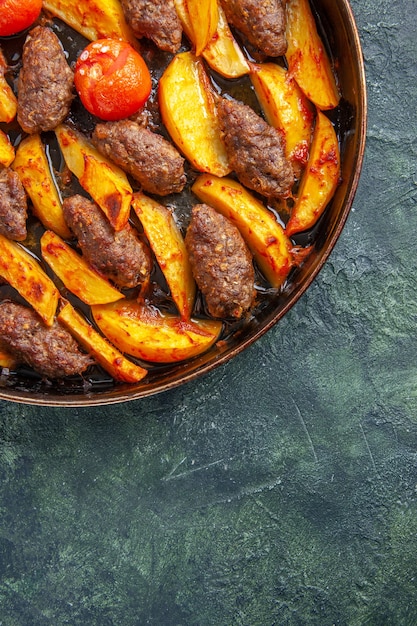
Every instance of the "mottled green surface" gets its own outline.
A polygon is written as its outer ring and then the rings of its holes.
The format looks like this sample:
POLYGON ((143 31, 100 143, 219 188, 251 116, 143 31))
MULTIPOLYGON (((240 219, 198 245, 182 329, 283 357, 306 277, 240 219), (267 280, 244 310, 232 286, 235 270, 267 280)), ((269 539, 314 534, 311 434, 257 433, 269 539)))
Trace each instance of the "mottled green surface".
POLYGON ((311 288, 277 327, 235 360, 198 381, 157 397, 120 405, 82 410, 48 409, 0 403, 0 625, 5 626, 141 626, 147 624, 181 626, 356 625, 417 625, 417 363, 416 358, 417 120, 417 54, 414 0, 356 0, 352 2, 364 46, 369 92, 368 147, 362 179, 348 223, 329 262, 311 288))

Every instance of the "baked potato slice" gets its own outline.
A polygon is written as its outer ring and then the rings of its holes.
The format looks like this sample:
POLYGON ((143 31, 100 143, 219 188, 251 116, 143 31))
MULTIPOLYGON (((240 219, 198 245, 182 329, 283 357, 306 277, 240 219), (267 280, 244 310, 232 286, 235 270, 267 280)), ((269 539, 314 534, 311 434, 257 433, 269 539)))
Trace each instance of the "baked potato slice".
POLYGON ((17 113, 17 99, 11 87, 4 76, 7 69, 7 64, 0 47, 0 122, 5 123, 9 123, 13 121, 17 113))
POLYGON ((132 192, 127 176, 122 170, 100 154, 98 150, 80 133, 63 124, 58 126, 55 132, 65 161, 69 169, 78 179, 84 189, 100 207, 113 227, 117 231, 125 227, 129 217, 132 192))
POLYGON ((111 38, 122 39, 128 41, 132 44, 137 45, 137 42, 131 30, 126 21, 120 2, 117 0, 79 0, 75 2, 72 0, 43 0, 43 7, 53 15, 59 18, 85 37, 90 40, 94 40, 102 38, 111 38))
POLYGON ((209 65, 213 69, 226 78, 238 78, 249 73, 249 65, 240 47, 232 33, 221 5, 219 5, 219 16, 217 29, 212 39, 203 51, 202 55, 209 65))
POLYGON ((308 0, 286 0, 286 26, 287 50, 286 54, 289 70, 306 96, 321 110, 332 109, 338 105, 340 98, 330 60, 318 32, 315 20, 308 0))
POLYGON ((122 352, 149 362, 160 363, 174 363, 197 356, 208 350, 219 338, 223 323, 214 320, 198 319, 184 320, 176 315, 163 313, 150 306, 135 301, 120 301, 112 304, 92 306, 92 312, 96 323, 104 336, 122 352))
POLYGON ((0 165, 5 167, 9 167, 13 161, 15 157, 15 150, 7 134, 0 129, 0 165))
POLYGON ((15 357, 9 352, 5 349, 4 348, 0 348, 0 368, 11 369, 12 369, 17 365, 17 361, 15 357))
POLYGON ((218 23, 218 9, 217 0, 184 0, 185 8, 189 17, 190 26, 192 34, 191 39, 195 46, 195 53, 199 57, 216 32, 218 23))
POLYGON ((292 252, 293 247, 282 226, 277 222, 272 213, 241 184, 230 178, 220 178, 212 175, 204 174, 197 179, 192 188, 193 191, 199 199, 216 209, 236 225, 252 252, 263 274, 274 288, 279 288, 283 283, 294 263, 292 252))
POLYGON ((133 383, 138 382, 144 378, 147 374, 147 370, 133 363, 123 355, 94 329, 92 325, 75 310, 69 302, 66 302, 57 317, 58 319, 84 348, 114 379, 120 382, 133 383))
POLYGON ((10 284, 33 308, 39 315, 47 326, 52 326, 59 299, 59 293, 57 288, 33 256, 26 251, 21 245, 0 235, 0 276, 10 284))
POLYGON ((256 95, 267 120, 271 125, 281 131, 284 141, 286 157, 292 164, 296 174, 307 164, 313 129, 314 113, 314 108, 301 90, 296 82, 287 70, 275 63, 265 63, 263 64, 252 64, 250 76, 256 95))
POLYGON ((318 110, 308 165, 303 175, 294 206, 291 211, 290 218, 286 226, 286 232, 288 236, 311 228, 323 212, 335 191, 340 179, 340 156, 338 140, 335 130, 331 122, 324 113, 318 110))
MULTIPOLYGON (((230 29, 224 12, 220 4, 218 4, 218 17, 217 28, 214 34, 205 47, 201 52, 201 54, 211 68, 226 78, 237 78, 249 73, 249 66, 241 50, 230 29)), ((183 30, 192 43, 196 46, 193 30, 189 13, 186 6, 186 0, 175 0, 175 4, 177 12, 182 24, 183 30)))
POLYGON ((192 312, 196 291, 196 287, 182 234, 175 221, 174 215, 169 209, 141 193, 136 193, 133 197, 132 206, 143 227, 146 236, 168 285, 173 299, 178 309, 180 316, 184 319, 189 319, 192 312))
POLYGON ((32 202, 34 213, 47 229, 52 230, 64 238, 69 238, 71 234, 63 215, 61 198, 52 175, 40 134, 34 134, 25 138, 18 146, 12 167, 19 177, 26 191, 32 202))
POLYGON ((17 113, 17 101, 15 96, 4 76, 0 74, 0 122, 8 123, 12 122, 15 117, 17 113))
POLYGON ((213 69, 226 78, 238 78, 249 73, 249 65, 240 47, 232 33, 221 5, 219 5, 219 16, 217 30, 212 39, 203 51, 202 55, 209 65, 213 69))
POLYGON ((85 303, 89 305, 106 303, 117 301, 125 296, 115 288, 110 283, 91 268, 84 258, 79 255, 56 234, 51 231, 46 231, 41 238, 41 246, 42 256, 67 289, 85 303))
POLYGON ((221 138, 215 103, 214 95, 202 61, 191 52, 184 52, 176 55, 164 72, 159 82, 159 102, 162 119, 173 141, 177 147, 185 156, 196 170, 222 176, 230 172, 228 160, 221 138))

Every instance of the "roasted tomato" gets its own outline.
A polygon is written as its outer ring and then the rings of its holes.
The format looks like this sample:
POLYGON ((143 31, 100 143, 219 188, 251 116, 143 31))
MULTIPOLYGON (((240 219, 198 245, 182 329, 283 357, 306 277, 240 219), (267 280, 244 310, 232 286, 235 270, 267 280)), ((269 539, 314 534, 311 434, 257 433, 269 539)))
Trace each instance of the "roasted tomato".
POLYGON ((137 112, 145 103, 151 93, 151 78, 150 73, 142 56, 127 42, 115 39, 100 39, 89 44, 80 55, 76 64, 74 81, 77 91, 83 104, 88 111, 101 119, 111 121, 126 118, 137 112))
POLYGON ((3 0, 0 4, 0 36, 6 36, 13 35, 31 26, 39 16, 42 6, 42 0, 3 0))

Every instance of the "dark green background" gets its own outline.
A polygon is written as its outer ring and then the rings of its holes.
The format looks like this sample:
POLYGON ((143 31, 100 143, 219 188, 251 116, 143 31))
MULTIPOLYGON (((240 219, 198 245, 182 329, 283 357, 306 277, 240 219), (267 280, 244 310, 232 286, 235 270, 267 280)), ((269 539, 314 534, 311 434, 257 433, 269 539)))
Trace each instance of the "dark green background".
POLYGON ((148 399, 101 408, 67 410, 0 403, 0 626, 140 626, 148 624, 181 626, 356 625, 417 625, 417 370, 416 355, 417 121, 416 0, 352 0, 366 60, 369 104, 368 144, 362 178, 347 225, 328 263, 303 298, 271 332, 227 365, 184 387, 148 399))

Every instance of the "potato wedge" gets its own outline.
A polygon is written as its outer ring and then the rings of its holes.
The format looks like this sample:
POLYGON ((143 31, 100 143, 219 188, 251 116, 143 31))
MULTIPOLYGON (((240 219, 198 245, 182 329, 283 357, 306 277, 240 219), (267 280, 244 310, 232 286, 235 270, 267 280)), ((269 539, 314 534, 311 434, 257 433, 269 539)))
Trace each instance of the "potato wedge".
POLYGON ((17 101, 9 85, 4 77, 0 75, 0 122, 9 123, 16 117, 17 109, 17 101))
POLYGON ((12 369, 17 365, 17 361, 15 357, 5 349, 4 348, 0 348, 0 368, 11 369, 12 369))
POLYGON ((48 10, 51 14, 59 18, 85 37, 90 40, 94 40, 107 37, 127 40, 132 44, 137 45, 137 41, 127 23, 121 6, 119 0, 79 0, 77 3, 72 0, 43 0, 43 7, 48 10))
POLYGON ((203 51, 216 32, 218 23, 218 9, 217 0, 184 0, 186 10, 189 16, 190 25, 192 33, 192 40, 195 46, 195 52, 196 56, 200 56, 203 51))
POLYGON ((113 304, 92 306, 92 311, 94 319, 102 333, 122 352, 149 362, 162 363, 173 363, 194 357, 208 350, 218 340, 222 327, 222 323, 214 320, 193 319, 186 321, 175 315, 163 314, 152 307, 131 301, 121 301, 113 304))
POLYGON ((9 123, 16 117, 17 111, 17 99, 13 91, 5 77, 5 73, 7 68, 7 63, 0 48, 0 122, 9 123))
POLYGON ((102 209, 115 231, 123 229, 126 225, 129 218, 130 210, 130 203, 132 195, 132 190, 124 174, 119 175, 114 164, 107 163, 91 154, 85 154, 84 159, 84 173, 79 179, 81 186, 86 190, 102 209))
POLYGON ((209 65, 213 69, 226 78, 237 78, 245 75, 249 73, 249 65, 239 45, 233 36, 221 5, 218 6, 219 13, 217 29, 213 37, 203 51, 202 55, 209 65))
POLYGON ((47 263, 69 291, 75 295, 82 301, 88 305, 115 302, 125 296, 115 288, 110 283, 91 268, 84 258, 79 255, 56 234, 51 231, 46 231, 41 238, 41 246, 42 256, 47 263))
POLYGON ((333 125, 323 112, 318 111, 309 161, 303 176, 294 206, 291 211, 291 215, 286 227, 286 232, 288 236, 311 228, 323 212, 334 193, 340 178, 340 157, 338 141, 333 125))
POLYGON ((124 172, 99 153, 97 149, 80 133, 64 125, 59 125, 55 131, 63 156, 68 167, 78 179, 81 185, 104 212, 113 228, 117 231, 125 227, 129 217, 132 194, 132 189, 124 172))
POLYGON ((59 297, 59 293, 53 282, 47 275, 35 258, 25 250, 17 243, 8 239, 0 234, 0 276, 19 292, 20 295, 32 306, 47 325, 52 327, 59 297))
POLYGON ((74 309, 70 303, 66 302, 58 315, 58 319, 84 348, 114 379, 120 382, 133 383, 138 382, 144 378, 147 374, 147 370, 131 362, 104 338, 74 309))
POLYGON ((146 236, 154 253, 158 263, 170 289, 172 297, 178 309, 180 316, 184 319, 189 319, 192 312, 196 291, 196 287, 183 237, 179 228, 176 223, 172 212, 164 206, 141 193, 136 193, 133 197, 132 206, 142 225, 146 236))
POLYGON ((18 146, 12 167, 18 175, 33 205, 33 212, 43 224, 47 228, 52 230, 64 238, 69 238, 71 234, 64 217, 60 195, 53 178, 43 144, 39 134, 34 134, 24 139, 18 146))
POLYGON ((296 175, 307 164, 312 135, 314 115, 314 109, 290 74, 282 67, 274 63, 266 63, 262 64, 252 64, 250 77, 257 97, 267 120, 270 124, 282 132, 285 143, 285 155, 291 162, 296 170, 296 175))
POLYGON ((199 199, 213 207, 233 222, 237 226, 252 252, 263 274, 274 288, 280 287, 287 276, 294 262, 292 254, 292 244, 281 226, 275 219, 272 213, 258 200, 253 196, 239 183, 229 178, 219 178, 211 175, 203 174, 195 182, 192 189, 199 199))
POLYGON ((330 61, 318 32, 315 20, 308 0, 287 0, 286 7, 286 34, 288 46, 286 56, 290 72, 306 96, 321 110, 332 109, 338 105, 340 97, 336 84, 330 61))
MULTIPOLYGON (((229 26, 224 12, 220 4, 218 4, 218 18, 217 29, 213 36, 201 53, 211 68, 226 78, 237 78, 249 73, 249 65, 242 51, 234 37, 229 26)), ((182 24, 183 30, 192 43, 195 45, 193 29, 192 30, 189 13, 186 8, 186 0, 174 0, 177 12, 182 24)))
POLYGON ((9 167, 13 161, 15 157, 15 150, 7 134, 0 129, 0 165, 5 167, 9 167))
POLYGON ((162 119, 172 139, 180 151, 185 155, 196 170, 222 176, 230 172, 228 160, 224 146, 221 139, 214 98, 210 84, 202 62, 191 52, 184 52, 175 56, 160 79, 159 88, 159 101, 162 119))

